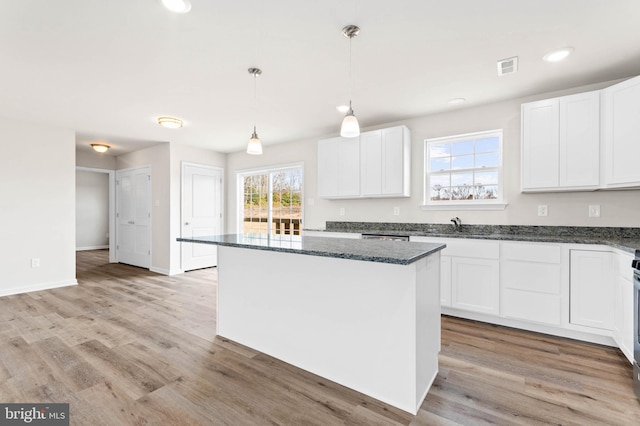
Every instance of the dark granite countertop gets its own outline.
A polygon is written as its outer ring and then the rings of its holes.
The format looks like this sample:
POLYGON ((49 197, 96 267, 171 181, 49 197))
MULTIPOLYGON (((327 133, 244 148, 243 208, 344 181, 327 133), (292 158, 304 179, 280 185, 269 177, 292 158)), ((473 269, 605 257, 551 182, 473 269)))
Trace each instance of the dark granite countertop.
POLYGON ((450 224, 392 223, 368 222, 326 222, 326 232, 349 232, 367 234, 422 236, 444 238, 459 238, 559 243, 605 245, 640 256, 640 228, 600 227, 546 226, 498 225, 462 225, 458 231, 450 224))
POLYGON ((233 247, 253 249, 346 259, 403 265, 407 265, 443 249, 446 245, 438 243, 425 243, 409 242, 332 238, 280 235, 258 235, 227 234, 192 238, 177 238, 181 242, 186 242, 210 244, 233 247))

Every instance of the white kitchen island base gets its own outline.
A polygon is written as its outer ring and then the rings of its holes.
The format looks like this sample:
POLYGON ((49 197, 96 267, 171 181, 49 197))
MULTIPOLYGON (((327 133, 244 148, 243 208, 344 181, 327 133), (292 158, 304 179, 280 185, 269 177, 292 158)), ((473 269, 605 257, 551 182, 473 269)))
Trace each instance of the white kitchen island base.
POLYGON ((416 414, 438 372, 438 355, 440 348, 440 310, 439 277, 440 253, 436 252, 407 265, 394 264, 224 246, 218 246, 218 334, 303 369, 338 383, 408 412, 416 414))

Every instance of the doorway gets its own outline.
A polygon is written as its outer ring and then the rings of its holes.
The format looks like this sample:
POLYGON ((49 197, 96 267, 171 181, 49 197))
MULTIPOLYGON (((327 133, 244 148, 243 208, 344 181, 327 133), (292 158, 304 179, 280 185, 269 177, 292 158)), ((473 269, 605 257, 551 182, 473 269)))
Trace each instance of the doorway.
POLYGON ((116 257, 118 262, 149 269, 151 256, 151 166, 146 166, 137 168, 117 170, 116 175, 117 196, 116 227, 116 257))
POLYGON ((108 247, 109 252, 109 263, 117 262, 116 256, 115 219, 115 170, 76 166, 76 237, 76 250, 88 250, 108 247), (96 191, 101 191, 105 188, 98 188, 103 176, 106 176, 107 184, 107 200, 102 199, 102 195, 95 194, 96 191), (94 216, 107 216, 106 231, 101 217, 98 219, 94 216), (102 222, 98 227, 90 222, 94 219, 102 222), (99 235, 105 236, 108 241, 100 240, 99 235), (86 187, 78 187, 79 184, 86 187), (95 197, 101 198, 98 201, 95 197))
MULTIPOLYGON (((222 223, 223 191, 223 169, 209 166, 191 163, 182 163, 182 189, 181 236, 186 239, 200 236, 221 234, 223 227, 222 223)), ((215 245, 181 243, 181 267, 183 271, 212 267, 217 265, 217 249, 215 245)))

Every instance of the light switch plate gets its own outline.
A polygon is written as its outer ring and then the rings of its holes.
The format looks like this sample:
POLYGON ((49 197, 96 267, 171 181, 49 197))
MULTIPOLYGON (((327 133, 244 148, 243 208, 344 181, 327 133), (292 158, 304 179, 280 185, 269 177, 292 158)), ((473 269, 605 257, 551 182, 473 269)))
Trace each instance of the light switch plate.
POLYGON ((589 217, 600 217, 600 205, 589 205, 589 211, 588 209, 589 217))
POLYGON ((538 216, 548 216, 548 205, 538 205, 538 216))

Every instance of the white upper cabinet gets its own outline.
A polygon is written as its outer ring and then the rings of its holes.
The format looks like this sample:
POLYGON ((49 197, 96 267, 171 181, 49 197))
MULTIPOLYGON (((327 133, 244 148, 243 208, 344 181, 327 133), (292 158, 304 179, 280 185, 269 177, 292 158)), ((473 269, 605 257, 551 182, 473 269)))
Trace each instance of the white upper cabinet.
POLYGON ((358 197, 360 193, 360 142, 358 138, 350 138, 337 137, 318 141, 317 150, 318 172, 318 196, 325 198, 351 198, 358 197))
POLYGON ((323 198, 402 197, 410 197, 410 132, 404 125, 391 128, 361 133, 359 138, 346 138, 338 137, 318 141, 318 196, 323 198))
POLYGON ((522 105, 522 191, 548 191, 593 190, 599 188, 600 178, 600 91, 594 91, 529 103, 522 105))
POLYGON ((360 138, 361 144, 361 169, 362 197, 399 197, 410 196, 410 177, 409 173, 410 155, 410 140, 408 128, 402 126, 363 133, 360 138))
POLYGON ((640 156, 640 77, 636 77, 603 90, 603 165, 603 186, 609 188, 634 187, 640 186, 640 168, 637 163, 640 156))
POLYGON ((532 189, 555 188, 559 187, 559 108, 557 99, 550 99, 522 105, 522 191, 532 189))

